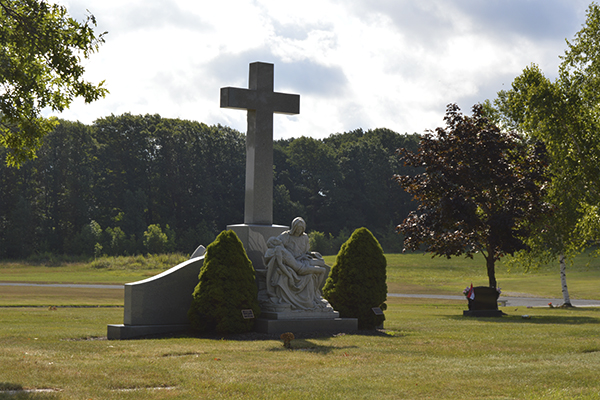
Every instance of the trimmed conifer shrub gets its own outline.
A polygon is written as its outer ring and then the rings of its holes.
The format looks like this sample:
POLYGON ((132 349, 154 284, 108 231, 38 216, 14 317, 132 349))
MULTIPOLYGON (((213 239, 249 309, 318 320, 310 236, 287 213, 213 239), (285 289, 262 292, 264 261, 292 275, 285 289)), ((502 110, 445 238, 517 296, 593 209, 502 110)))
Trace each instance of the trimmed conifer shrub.
POLYGON ((259 317, 260 311, 257 298, 257 289, 255 281, 255 272, 251 262, 248 258, 241 242, 233 231, 228 230, 220 233, 215 240, 207 247, 204 262, 199 274, 199 282, 194 291, 192 303, 188 315, 193 328, 202 332, 214 331, 221 333, 239 333, 252 330, 254 326, 254 319, 243 319, 242 310, 252 309, 255 317, 259 317))
POLYGON ((385 319, 385 315, 376 315, 371 308, 378 307, 385 311, 387 307, 385 303, 387 297, 386 270, 387 263, 381 245, 368 229, 359 227, 342 246, 323 290, 323 296, 328 300, 335 310, 339 311, 341 317, 348 318, 358 318, 358 329, 373 329, 381 325, 385 319))

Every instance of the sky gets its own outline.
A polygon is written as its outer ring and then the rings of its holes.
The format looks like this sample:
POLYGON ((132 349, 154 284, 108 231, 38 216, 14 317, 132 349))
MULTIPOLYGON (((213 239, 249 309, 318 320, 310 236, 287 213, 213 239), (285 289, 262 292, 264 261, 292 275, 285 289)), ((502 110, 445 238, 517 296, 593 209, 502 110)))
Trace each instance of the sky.
POLYGON ((567 47, 565 39, 571 40, 585 22, 588 0, 212 0, 59 0, 73 17, 82 21, 89 10, 97 19, 96 33, 108 32, 98 52, 84 62, 87 81, 104 83, 110 93, 105 98, 90 104, 77 100, 59 118, 91 124, 94 120, 113 114, 158 114, 166 118, 178 118, 228 126, 246 132, 246 111, 219 108, 220 88, 229 86, 248 88, 249 63, 257 61, 274 63, 276 92, 300 94, 300 115, 279 115, 274 116, 274 139, 307 136, 319 138, 356 129, 388 128, 399 133, 420 133, 442 126, 447 104, 457 103, 465 114, 470 114, 472 105, 494 97, 499 90, 509 89, 512 81, 527 66, 535 62, 550 79, 556 78, 560 58, 567 47))

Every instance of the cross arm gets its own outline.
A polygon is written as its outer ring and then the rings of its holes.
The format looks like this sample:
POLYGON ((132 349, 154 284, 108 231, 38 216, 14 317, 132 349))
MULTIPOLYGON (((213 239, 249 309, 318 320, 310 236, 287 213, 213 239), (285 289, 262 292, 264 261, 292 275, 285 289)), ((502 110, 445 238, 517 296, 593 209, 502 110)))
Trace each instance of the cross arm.
POLYGON ((292 115, 300 113, 300 95, 294 94, 289 94, 274 92, 272 95, 272 102, 274 106, 273 112, 275 113, 292 115))
POLYGON ((299 114, 300 100, 300 96, 295 94, 288 94, 276 92, 267 92, 248 89, 229 87, 221 88, 220 108, 229 108, 245 110, 256 110, 258 109, 275 113, 292 115, 299 114))
POLYGON ((228 108, 248 110, 254 110, 258 107, 257 96, 257 92, 254 90, 230 87, 221 88, 220 107, 223 108, 228 108))

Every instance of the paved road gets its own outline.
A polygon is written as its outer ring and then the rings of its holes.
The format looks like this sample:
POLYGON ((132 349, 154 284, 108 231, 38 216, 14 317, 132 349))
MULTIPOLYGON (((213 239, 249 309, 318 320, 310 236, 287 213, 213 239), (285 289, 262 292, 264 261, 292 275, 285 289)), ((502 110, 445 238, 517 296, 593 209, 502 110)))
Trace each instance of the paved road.
MULTIPOLYGON (((533 306, 531 307, 546 307, 550 303, 556 306, 563 304, 563 299, 530 297, 516 297, 500 296, 499 301, 506 302, 506 307, 533 306)), ((46 284, 24 283, 18 283, 0 282, 0 286, 18 286, 41 287, 79 288, 100 289, 118 289, 123 290, 124 286, 120 285, 83 284, 46 284)), ((452 300, 459 300, 464 301, 466 297, 459 295, 445 295, 423 294, 408 294, 388 293, 388 297, 422 298, 452 300)), ((572 305, 581 307, 586 306, 595 306, 600 307, 600 300, 589 300, 571 299, 572 305)))
POLYGON ((25 283, 20 283, 0 282, 0 286, 10 286, 33 287, 46 287, 69 288, 77 288, 100 289, 124 289, 124 285, 113 285, 91 284, 47 284, 25 283))
MULTIPOLYGON (((548 306, 549 302, 556 306, 563 304, 563 299, 531 297, 515 297, 501 296, 499 299, 500 302, 506 302, 506 307, 530 306, 537 307, 548 306)), ((388 293, 389 297, 425 298, 434 299, 459 300, 465 300, 465 296, 455 295, 444 295, 422 294, 404 294, 388 293)), ((574 306, 596 306, 600 307, 600 300, 589 300, 571 299, 571 304, 574 306)))

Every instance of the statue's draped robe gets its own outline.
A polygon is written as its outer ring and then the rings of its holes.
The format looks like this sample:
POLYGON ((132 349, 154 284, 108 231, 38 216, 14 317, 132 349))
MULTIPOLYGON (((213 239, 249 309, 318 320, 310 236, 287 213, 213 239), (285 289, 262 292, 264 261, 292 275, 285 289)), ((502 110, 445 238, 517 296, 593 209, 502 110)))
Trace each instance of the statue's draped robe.
POLYGON ((289 304, 292 310, 314 310, 328 308, 329 304, 326 300, 322 299, 321 290, 328 275, 327 271, 320 273, 314 273, 315 266, 311 265, 309 239, 305 233, 299 236, 293 236, 287 231, 276 238, 281 241, 281 245, 268 249, 265 255, 265 261, 267 265, 267 291, 272 302, 280 304, 289 304))

